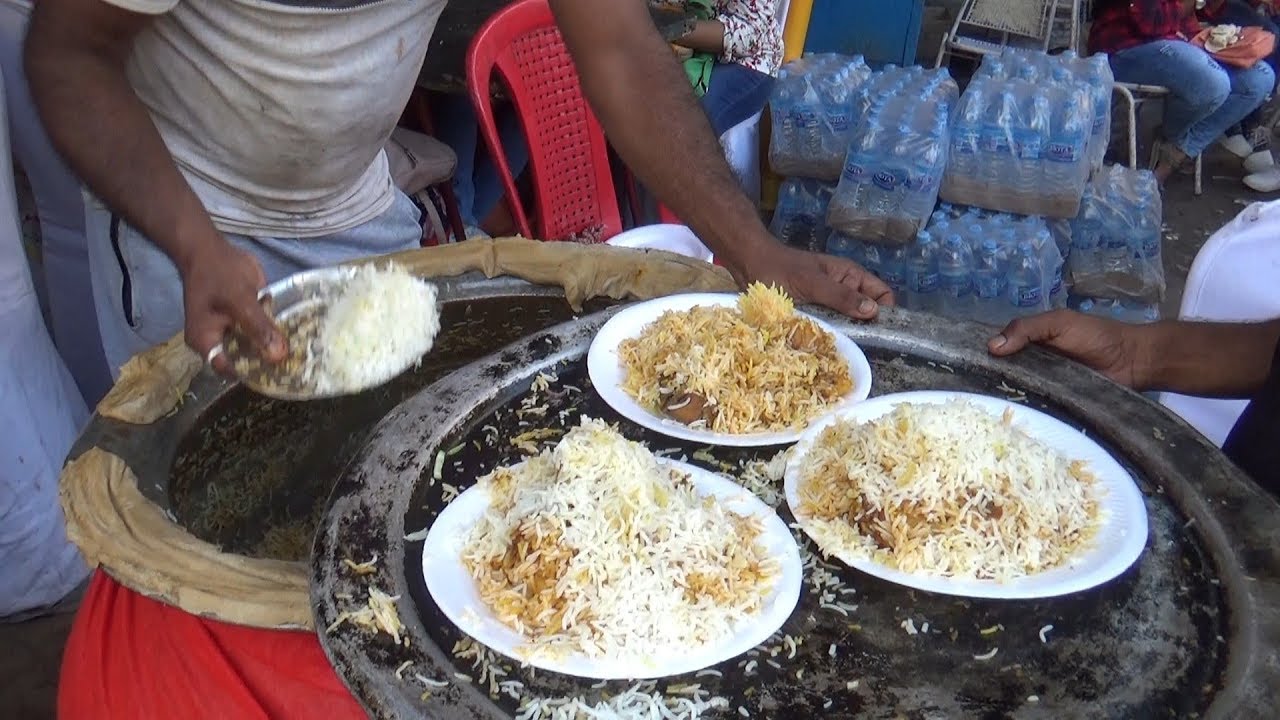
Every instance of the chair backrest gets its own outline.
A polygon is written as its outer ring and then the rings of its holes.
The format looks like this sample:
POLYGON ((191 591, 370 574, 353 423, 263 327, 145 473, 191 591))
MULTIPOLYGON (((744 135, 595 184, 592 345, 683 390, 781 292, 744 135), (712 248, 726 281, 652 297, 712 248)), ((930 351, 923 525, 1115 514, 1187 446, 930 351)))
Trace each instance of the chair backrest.
POLYGON ((984 30, 1015 35, 1048 43, 1051 32, 1057 5, 1056 0, 967 0, 959 15, 958 26, 967 26, 984 30))
POLYGON ((622 227, 604 133, 583 95, 577 73, 546 0, 518 0, 494 14, 474 36, 467 54, 467 83, 485 142, 499 171, 517 227, 525 236, 546 239, 564 239, 599 227, 601 241, 619 233, 622 227), (529 151, 529 168, 533 182, 537 227, 533 229, 521 204, 495 124, 490 89, 494 73, 506 88, 523 127, 529 151))

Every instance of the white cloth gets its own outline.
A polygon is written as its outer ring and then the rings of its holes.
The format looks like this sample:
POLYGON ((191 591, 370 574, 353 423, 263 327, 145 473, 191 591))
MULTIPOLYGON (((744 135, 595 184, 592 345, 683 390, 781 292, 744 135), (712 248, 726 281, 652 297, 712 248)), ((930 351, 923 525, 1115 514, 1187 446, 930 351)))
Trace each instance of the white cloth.
MULTIPOLYGON (((50 339, 40 311, 20 235, 13 182, 13 170, 8 154, 0 154, 0 303, 0 618, 56 603, 82 581, 89 571, 67 537, 58 497, 58 477, 65 457, 87 417, 85 405, 50 339)), ((0 148, 8 145, 7 121, 0 115, 0 148)))
POLYGON ((46 135, 27 87, 21 54, 31 8, 29 0, 0 0, 0 64, 3 68, 10 141, 15 164, 20 165, 30 185, 39 222, 41 238, 40 251, 42 272, 33 277, 37 291, 48 303, 50 331, 62 357, 89 406, 95 405, 112 385, 102 346, 92 294, 80 180, 65 166, 46 135))
POLYGON ((390 207, 395 193, 383 147, 400 117, 418 77, 434 26, 446 0, 103 0, 123 9, 159 16, 137 38, 128 70, 130 80, 182 171, 221 231, 252 236, 309 237, 333 234, 371 221, 390 207))
MULTIPOLYGON (((1225 322, 1258 322, 1280 317, 1280 200, 1266 203, 1256 203, 1243 210, 1236 218, 1212 235, 1199 252, 1189 272, 1179 315, 1180 319, 1225 322)), ((1209 399, 1162 392, 1159 400, 1220 447, 1247 406, 1247 401, 1209 399)))

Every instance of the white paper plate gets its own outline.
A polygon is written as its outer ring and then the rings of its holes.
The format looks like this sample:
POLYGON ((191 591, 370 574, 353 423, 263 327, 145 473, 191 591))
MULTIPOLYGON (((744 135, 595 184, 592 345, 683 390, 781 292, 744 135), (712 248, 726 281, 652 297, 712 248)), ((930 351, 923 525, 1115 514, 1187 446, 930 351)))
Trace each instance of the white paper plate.
POLYGON ((639 227, 619 234, 608 240, 606 244, 622 247, 641 249, 654 249, 663 250, 693 258, 709 263, 713 262, 713 254, 687 226, 678 224, 653 224, 639 227))
POLYGON ((798 488, 800 469, 819 432, 840 418, 863 422, 873 420, 892 411, 899 403, 938 404, 961 398, 999 417, 1011 408, 1015 425, 1031 437, 1067 457, 1085 461, 1098 480, 1100 492, 1101 525, 1090 549, 1065 565, 1041 573, 1001 583, 993 580, 962 579, 902 572, 868 559, 834 554, 851 567, 891 582, 930 592, 978 598, 1025 599, 1059 596, 1094 588, 1122 574, 1140 557, 1148 537, 1148 520, 1144 500, 1132 477, 1107 451, 1075 428, 1040 411, 998 398, 958 392, 917 391, 877 397, 813 424, 796 445, 785 471, 785 491, 787 502, 802 527, 806 526, 799 508, 798 488))
POLYGON ((760 614, 740 624, 733 635, 701 649, 671 647, 669 656, 622 659, 593 659, 580 654, 559 658, 523 657, 520 650, 526 642, 518 633, 495 618, 481 600, 472 579, 459 557, 467 534, 488 509, 491 501, 486 489, 474 485, 443 509, 426 536, 423 554, 423 571, 428 591, 439 608, 463 632, 497 652, 536 667, 573 676, 602 680, 658 678, 697 671, 740 655, 768 639, 790 617, 799 599, 803 571, 798 547, 790 530, 774 510, 732 480, 678 461, 663 459, 662 463, 687 473, 699 495, 719 497, 732 512, 760 517, 764 528, 760 540, 770 555, 778 560, 782 571, 760 614))
MULTIPOLYGON (((701 293, 674 295, 636 304, 618 313, 601 328, 591 344, 587 357, 589 375, 595 389, 608 405, 628 419, 644 427, 671 437, 718 446, 753 447, 788 444, 800 439, 802 430, 734 435, 693 428, 650 411, 640 405, 623 390, 624 370, 617 350, 624 340, 636 337, 664 312, 687 310, 695 306, 719 305, 736 308, 738 294, 701 293)), ((805 315, 835 337, 836 350, 847 361, 855 388, 845 399, 826 412, 832 412, 849 407, 868 398, 872 383, 871 368, 864 353, 852 340, 821 320, 805 315)))

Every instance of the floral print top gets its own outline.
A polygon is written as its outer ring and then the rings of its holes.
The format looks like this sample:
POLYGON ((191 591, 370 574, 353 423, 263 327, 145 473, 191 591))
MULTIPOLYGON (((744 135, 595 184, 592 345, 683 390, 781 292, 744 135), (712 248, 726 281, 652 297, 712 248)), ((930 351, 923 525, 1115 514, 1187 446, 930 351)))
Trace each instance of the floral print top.
MULTIPOLYGON (((716 17, 723 25, 725 30, 722 54, 719 58, 720 62, 738 64, 771 76, 776 76, 781 66, 783 53, 782 28, 782 18, 777 17, 778 0, 715 0, 716 17)), ((683 5, 682 2, 651 0, 652 5, 662 6, 683 5)))

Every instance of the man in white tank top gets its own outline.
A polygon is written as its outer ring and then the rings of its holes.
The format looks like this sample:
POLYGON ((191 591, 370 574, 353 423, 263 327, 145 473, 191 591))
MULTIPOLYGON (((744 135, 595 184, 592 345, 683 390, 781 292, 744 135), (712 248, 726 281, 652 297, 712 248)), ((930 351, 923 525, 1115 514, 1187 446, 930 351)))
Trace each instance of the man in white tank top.
MULTIPOLYGON (((115 369, 134 353, 185 328, 187 343, 201 355, 210 352, 234 323, 246 329, 269 360, 283 357, 284 342, 255 300, 264 283, 305 268, 414 246, 418 237, 416 208, 393 187, 382 148, 410 96, 444 0, 37 0, 26 49, 27 74, 49 134, 92 193, 88 227, 95 293, 106 352, 115 369)), ((769 236, 729 168, 680 68, 649 19, 647 0, 610 0, 610 12, 600 12, 600 0, 550 0, 562 33, 578 65, 583 87, 615 147, 641 179, 695 230, 738 279, 779 283, 797 297, 867 319, 892 298, 886 286, 850 262, 784 247, 769 236)))

